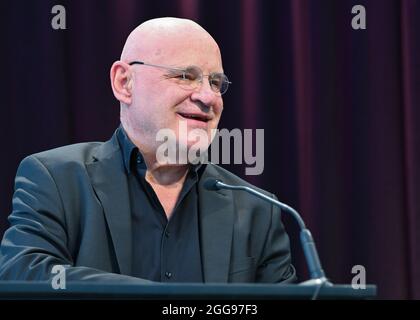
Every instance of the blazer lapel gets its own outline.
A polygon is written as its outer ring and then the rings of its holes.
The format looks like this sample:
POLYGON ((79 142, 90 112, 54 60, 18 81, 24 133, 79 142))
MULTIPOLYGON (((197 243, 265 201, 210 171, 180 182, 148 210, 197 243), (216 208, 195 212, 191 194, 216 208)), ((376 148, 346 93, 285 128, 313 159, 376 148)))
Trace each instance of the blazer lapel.
POLYGON ((121 154, 118 143, 114 134, 111 140, 100 146, 94 157, 94 161, 86 165, 87 170, 92 182, 93 187, 102 205, 110 232, 121 274, 130 275, 131 273, 132 238, 131 223, 131 214, 129 202, 129 194, 127 178, 125 173, 121 154))
POLYGON ((203 185, 207 177, 218 178, 219 176, 212 164, 208 164, 201 177, 198 188, 199 192, 200 231, 201 239, 201 250, 204 278, 204 282, 227 282, 228 278, 232 243, 234 216, 234 209, 232 201, 232 195, 230 190, 210 191, 206 190, 203 185))

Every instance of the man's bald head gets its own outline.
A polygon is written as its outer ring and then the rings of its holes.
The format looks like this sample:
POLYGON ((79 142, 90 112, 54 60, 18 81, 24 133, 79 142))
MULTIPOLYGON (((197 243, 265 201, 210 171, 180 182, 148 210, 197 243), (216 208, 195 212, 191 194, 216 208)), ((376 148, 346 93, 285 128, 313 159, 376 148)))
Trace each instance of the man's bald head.
MULTIPOLYGON (((181 134, 180 128, 185 124, 189 133, 198 128, 204 130, 208 137, 212 137, 212 130, 216 129, 223 109, 223 100, 220 92, 215 91, 213 84, 209 80, 210 75, 223 73, 222 59, 218 45, 211 35, 199 25, 191 20, 175 18, 159 18, 144 22, 131 32, 127 39, 121 55, 121 60, 113 63, 110 72, 111 83, 115 97, 120 101, 120 116, 122 125, 130 138, 143 153, 154 154, 161 143, 157 136, 161 129, 168 129, 175 134, 178 146, 188 148, 195 144, 194 139, 186 141, 181 134), (179 76, 179 70, 185 70, 192 66, 201 70, 197 85, 185 87, 187 79, 179 76), (131 64, 136 61, 142 61, 145 65, 131 64), (194 120, 200 117, 205 120, 194 120)), ((207 148, 210 141, 202 140, 203 145, 207 148)))
POLYGON ((196 22, 186 19, 166 17, 168 18, 158 18, 146 21, 131 32, 127 39, 121 55, 121 61, 128 62, 135 60, 151 60, 155 63, 165 60, 167 56, 171 56, 175 50, 179 50, 179 46, 184 46, 187 44, 203 47, 211 51, 220 56, 220 51, 216 42, 210 34, 196 22))

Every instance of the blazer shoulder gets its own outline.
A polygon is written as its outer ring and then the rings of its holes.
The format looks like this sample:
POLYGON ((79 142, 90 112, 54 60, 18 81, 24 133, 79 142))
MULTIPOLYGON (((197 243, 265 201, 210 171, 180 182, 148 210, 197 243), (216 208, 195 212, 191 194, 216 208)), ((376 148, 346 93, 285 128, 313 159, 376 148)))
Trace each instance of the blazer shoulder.
POLYGON ((60 165, 68 163, 85 163, 90 162, 93 158, 98 148, 105 143, 101 142, 86 142, 84 143, 80 143, 68 145, 44 151, 27 156, 24 160, 28 158, 35 158, 46 166, 48 167, 53 166, 60 165))
POLYGON ((79 143, 60 147, 37 153, 28 156, 22 160, 18 167, 17 176, 24 175, 22 176, 31 175, 35 168, 41 169, 43 167, 53 176, 57 179, 61 178, 64 182, 69 183, 69 177, 75 177, 77 180, 78 173, 86 174, 88 166, 100 160, 115 159, 115 155, 119 153, 119 146, 114 134, 111 139, 105 142, 91 142, 79 143))

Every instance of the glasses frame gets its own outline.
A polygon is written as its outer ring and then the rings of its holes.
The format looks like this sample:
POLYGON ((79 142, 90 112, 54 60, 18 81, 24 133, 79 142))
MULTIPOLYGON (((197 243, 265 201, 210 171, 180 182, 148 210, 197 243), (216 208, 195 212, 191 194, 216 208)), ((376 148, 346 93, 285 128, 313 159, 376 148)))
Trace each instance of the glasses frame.
MULTIPOLYGON (((190 66, 196 68, 200 70, 201 71, 201 75, 199 80, 197 82, 202 83, 204 77, 208 77, 210 86, 211 87, 213 92, 219 93, 222 95, 226 93, 228 89, 230 84, 232 84, 232 83, 224 73, 212 73, 207 75, 203 74, 202 69, 196 66, 190 66), (210 77, 214 74, 216 74, 223 75, 226 85, 227 83, 226 88, 223 92, 219 90, 220 91, 215 91, 213 88, 210 77)), ((188 70, 185 68, 179 68, 147 63, 143 61, 133 61, 128 63, 130 66, 135 65, 141 65, 154 67, 168 70, 173 71, 183 72, 183 79, 186 80, 185 76, 185 72, 188 70)))

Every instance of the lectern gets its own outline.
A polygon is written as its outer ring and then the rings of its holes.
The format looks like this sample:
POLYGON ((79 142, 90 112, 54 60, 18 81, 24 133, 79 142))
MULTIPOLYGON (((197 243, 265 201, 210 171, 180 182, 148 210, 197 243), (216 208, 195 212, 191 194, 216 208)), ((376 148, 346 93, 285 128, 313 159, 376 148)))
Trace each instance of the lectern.
POLYGON ((50 282, 34 282, 0 281, 0 299, 109 299, 166 300, 180 300, 184 299, 193 300, 271 300, 294 299, 373 299, 376 295, 376 285, 366 285, 366 289, 355 289, 350 285, 339 285, 325 286, 290 284, 286 285, 276 284, 159 284, 151 284, 143 285, 122 283, 84 282, 67 282, 64 289, 53 289, 50 282))

